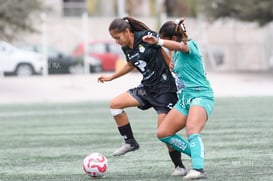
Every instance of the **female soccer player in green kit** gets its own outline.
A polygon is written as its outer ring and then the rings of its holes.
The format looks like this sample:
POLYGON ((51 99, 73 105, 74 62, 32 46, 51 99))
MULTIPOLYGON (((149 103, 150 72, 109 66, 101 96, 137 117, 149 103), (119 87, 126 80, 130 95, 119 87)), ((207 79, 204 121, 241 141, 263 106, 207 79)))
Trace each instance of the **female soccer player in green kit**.
POLYGON ((143 41, 152 44, 156 44, 166 48, 173 52, 173 63, 171 67, 176 78, 176 82, 178 90, 178 101, 162 122, 158 129, 157 135, 160 140, 173 148, 190 156, 192 163, 192 168, 184 178, 187 179, 195 179, 206 178, 207 174, 204 170, 204 149, 203 142, 200 135, 202 130, 204 127, 209 115, 212 113, 214 106, 214 98, 213 91, 207 78, 202 60, 197 43, 187 37, 186 30, 183 23, 184 19, 174 21, 168 21, 159 30, 160 38, 150 35, 143 36, 143 41), (185 127, 188 141, 184 140, 181 136, 175 134, 180 130, 185 127))

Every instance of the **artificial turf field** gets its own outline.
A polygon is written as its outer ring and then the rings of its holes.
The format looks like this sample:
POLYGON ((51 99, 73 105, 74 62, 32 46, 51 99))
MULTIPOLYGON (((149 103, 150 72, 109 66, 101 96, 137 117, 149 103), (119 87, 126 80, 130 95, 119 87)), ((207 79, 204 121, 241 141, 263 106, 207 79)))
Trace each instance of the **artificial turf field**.
MULTIPOLYGON (((86 102, 82 103, 22 104, 0 105, 0 181, 39 181, 43 180, 68 181, 89 181, 93 179, 84 174, 81 165, 84 157, 90 152, 100 152, 106 155, 109 163, 106 177, 100 180, 126 181, 130 180, 169 181, 184 180, 180 177, 172 177, 173 166, 170 160, 165 147, 156 137, 156 115, 153 110, 141 111, 135 108, 131 108, 126 110, 131 120, 131 124, 136 138, 140 144, 140 150, 118 157, 112 157, 112 151, 119 146, 122 142, 108 108, 108 102, 86 102)), ((273 97, 249 97, 245 98, 217 98, 215 109, 202 133, 206 154, 205 169, 208 174, 208 180, 225 181, 230 180, 235 181, 248 181, 257 180, 264 181, 273 180, 273 97)), ((187 169, 191 166, 189 158, 183 154, 183 159, 187 169)), ((185 138, 185 131, 178 132, 185 138)))

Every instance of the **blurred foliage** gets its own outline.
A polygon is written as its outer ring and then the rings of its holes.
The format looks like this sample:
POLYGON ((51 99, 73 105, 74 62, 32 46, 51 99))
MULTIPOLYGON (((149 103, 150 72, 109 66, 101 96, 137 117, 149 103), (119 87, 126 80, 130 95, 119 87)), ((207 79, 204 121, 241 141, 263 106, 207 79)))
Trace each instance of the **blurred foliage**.
POLYGON ((203 9, 205 13, 206 14, 210 17, 212 17, 215 19, 229 17, 245 21, 254 21, 258 22, 261 26, 265 25, 270 22, 273 21, 273 1, 271 0, 199 0, 199 2, 202 6, 203 3, 203 9))
POLYGON ((87 7, 88 13, 92 15, 92 13, 93 15, 95 11, 97 6, 98 0, 86 0, 87 2, 87 7))
POLYGON ((196 17, 197 13, 197 1, 195 0, 165 0, 164 3, 165 8, 167 16, 183 17, 187 16, 188 17, 196 17))
MULTIPOLYGON (((204 13, 207 17, 215 19, 229 17, 241 20, 258 22, 261 26, 265 25, 273 20, 273 0, 164 0, 164 6, 167 16, 185 17, 196 17, 200 13, 204 13)), ((11 41, 22 37, 23 33, 31 32, 37 32, 34 25, 37 21, 41 21, 40 12, 50 9, 44 5, 42 0, 0 0, 0 39, 11 41)), ((87 8, 90 12, 94 12, 98 10, 97 6, 100 1, 98 0, 87 0, 87 8)), ((151 15, 156 15, 158 7, 154 7, 157 5, 156 0, 149 0, 151 15)), ((124 0, 127 4, 129 0, 124 0)), ((130 10, 134 10, 133 6, 130 10)), ((131 0, 130 2, 136 2, 131 0)), ((131 14, 129 10, 128 14, 131 14)), ((114 5, 117 6, 116 2, 114 5)))
POLYGON ((33 25, 33 19, 37 19, 37 14, 34 13, 40 11, 45 8, 41 1, 37 0, 0 0, 0 5, 1 3, 0 10, 0 39, 2 40, 11 41, 15 39, 19 39, 21 35, 25 32, 37 32, 33 25))

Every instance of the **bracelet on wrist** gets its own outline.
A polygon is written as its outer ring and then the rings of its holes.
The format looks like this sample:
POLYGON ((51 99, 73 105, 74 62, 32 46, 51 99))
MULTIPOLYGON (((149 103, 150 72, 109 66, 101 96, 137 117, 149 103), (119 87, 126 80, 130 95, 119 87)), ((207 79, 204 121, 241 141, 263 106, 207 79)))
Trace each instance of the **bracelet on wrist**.
POLYGON ((164 42, 165 41, 159 38, 157 44, 157 45, 162 46, 163 46, 164 42))

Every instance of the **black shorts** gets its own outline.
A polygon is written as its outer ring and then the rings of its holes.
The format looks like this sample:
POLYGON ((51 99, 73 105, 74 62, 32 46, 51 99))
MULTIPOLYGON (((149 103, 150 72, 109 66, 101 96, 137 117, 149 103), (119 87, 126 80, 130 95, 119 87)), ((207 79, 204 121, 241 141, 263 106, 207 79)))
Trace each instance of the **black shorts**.
POLYGON ((128 90, 128 94, 129 93, 142 105, 138 107, 139 109, 144 110, 148 109, 152 107, 155 109, 158 114, 163 113, 168 113, 170 110, 176 103, 178 99, 177 100, 177 95, 174 91, 174 93, 168 92, 159 94, 159 95, 155 93, 151 93, 144 88, 143 86, 138 86, 140 87, 133 88, 128 90))

